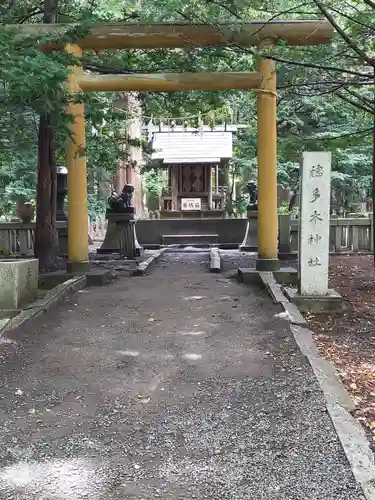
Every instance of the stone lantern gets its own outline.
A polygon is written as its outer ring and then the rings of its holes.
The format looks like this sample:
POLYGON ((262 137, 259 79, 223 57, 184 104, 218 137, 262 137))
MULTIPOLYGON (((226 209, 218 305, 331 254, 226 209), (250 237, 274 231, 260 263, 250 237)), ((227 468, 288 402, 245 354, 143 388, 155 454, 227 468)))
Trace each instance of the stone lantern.
POLYGON ((66 221, 67 217, 64 210, 64 206, 65 198, 67 194, 67 175, 68 171, 65 166, 57 166, 57 187, 56 210, 56 221, 66 221))
POLYGON ((56 214, 59 250, 59 255, 67 255, 68 251, 68 236, 67 217, 64 210, 64 205, 66 196, 68 191, 67 186, 67 175, 68 171, 65 166, 56 166, 57 174, 56 214))
POLYGON ((247 189, 249 197, 249 203, 247 206, 247 222, 245 235, 243 241, 239 247, 239 250, 244 251, 253 251, 257 249, 258 215, 258 189, 257 184, 254 180, 250 180, 247 185, 247 189))

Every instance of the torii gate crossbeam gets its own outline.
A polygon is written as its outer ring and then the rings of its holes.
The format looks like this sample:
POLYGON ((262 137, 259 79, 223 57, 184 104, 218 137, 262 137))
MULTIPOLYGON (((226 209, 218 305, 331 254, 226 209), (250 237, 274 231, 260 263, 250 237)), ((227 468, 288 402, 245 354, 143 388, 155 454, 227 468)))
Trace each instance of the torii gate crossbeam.
POLYGON ((211 91, 235 89, 241 89, 258 88, 262 82, 262 78, 260 74, 256 72, 242 72, 235 73, 221 72, 219 73, 176 73, 164 74, 160 73, 148 74, 108 75, 97 75, 84 73, 77 82, 81 90, 85 92, 114 91, 123 92, 128 91, 153 92, 189 91, 196 90, 211 91))
MULTIPOLYGON (((79 46, 84 50, 117 49, 165 49, 235 45, 246 46, 257 45, 266 40, 276 41, 282 39, 289 45, 298 46, 308 46, 328 43, 332 36, 332 25, 326 20, 256 20, 248 22, 226 23, 215 26, 182 22, 175 22, 160 24, 128 23, 98 23, 94 24, 89 34, 79 41, 79 46)), ((17 26, 23 35, 34 35, 62 34, 69 28, 69 24, 23 24, 17 26)))

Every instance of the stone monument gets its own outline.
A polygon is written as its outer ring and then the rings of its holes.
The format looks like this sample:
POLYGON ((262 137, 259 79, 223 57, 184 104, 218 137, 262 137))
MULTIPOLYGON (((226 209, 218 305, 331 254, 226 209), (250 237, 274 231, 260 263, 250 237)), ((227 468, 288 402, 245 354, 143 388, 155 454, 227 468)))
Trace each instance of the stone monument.
POLYGON ((299 226, 299 256, 298 287, 297 291, 288 290, 291 300, 303 311, 316 312, 341 308, 341 298, 335 291, 328 288, 329 253, 330 235, 330 209, 331 187, 331 152, 304 152, 302 156, 299 226))

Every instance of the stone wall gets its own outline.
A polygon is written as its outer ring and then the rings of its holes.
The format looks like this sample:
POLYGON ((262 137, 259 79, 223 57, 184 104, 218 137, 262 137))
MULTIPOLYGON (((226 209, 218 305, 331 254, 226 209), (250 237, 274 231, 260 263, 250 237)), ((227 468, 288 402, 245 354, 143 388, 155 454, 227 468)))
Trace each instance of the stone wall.
MULTIPOLYGON (((136 230, 138 242, 146 248, 161 245, 163 235, 217 235, 217 243, 221 245, 226 245, 237 246, 242 243, 246 230, 247 219, 208 219, 200 218, 198 219, 147 219, 139 220, 136 224, 136 230)), ((116 227, 110 227, 110 223, 107 229, 107 233, 101 249, 104 250, 114 250, 118 248, 118 231, 116 227)), ((253 229, 253 235, 256 241, 257 226, 255 222, 253 229)), ((190 242, 194 243, 193 237, 190 242)), ((185 241, 185 237, 180 239, 185 241)), ((178 244, 178 238, 175 242, 178 244)))
POLYGON ((175 219, 141 220, 137 222, 136 228, 138 241, 141 245, 146 244, 161 244, 162 235, 211 235, 218 234, 218 244, 240 244, 244 238, 247 220, 243 219, 205 219, 175 219))

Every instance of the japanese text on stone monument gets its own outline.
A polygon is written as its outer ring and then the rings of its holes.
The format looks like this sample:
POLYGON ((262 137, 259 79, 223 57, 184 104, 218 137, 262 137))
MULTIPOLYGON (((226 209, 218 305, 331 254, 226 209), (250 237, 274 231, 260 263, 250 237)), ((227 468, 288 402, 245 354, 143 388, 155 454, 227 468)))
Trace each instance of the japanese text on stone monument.
POLYGON ((331 155, 327 152, 303 152, 302 169, 300 211, 300 256, 299 263, 300 293, 306 295, 325 295, 328 291, 328 266, 329 244, 330 188, 331 164, 331 155))

